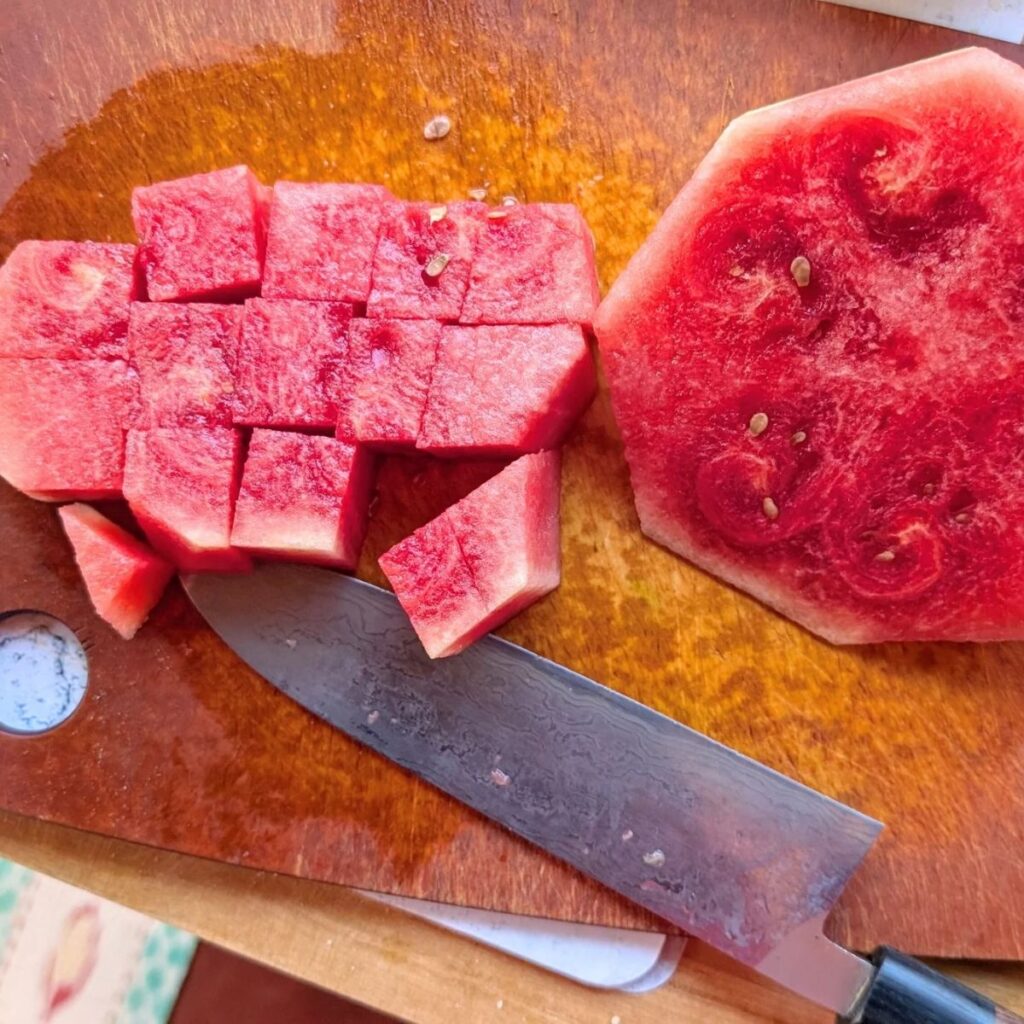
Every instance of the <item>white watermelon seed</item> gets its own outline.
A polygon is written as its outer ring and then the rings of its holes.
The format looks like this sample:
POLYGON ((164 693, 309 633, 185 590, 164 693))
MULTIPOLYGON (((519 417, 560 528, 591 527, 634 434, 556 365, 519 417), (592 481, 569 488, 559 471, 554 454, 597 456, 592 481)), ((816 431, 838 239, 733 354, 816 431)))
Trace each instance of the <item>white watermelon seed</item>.
POLYGON ((431 225, 435 224, 444 219, 447 214, 447 206, 443 205, 438 206, 434 206, 429 209, 429 221, 431 225))
POLYGON ((895 560, 895 553, 891 550, 887 549, 880 552, 875 556, 875 560, 881 562, 891 562, 895 560))
POLYGON ((801 255, 794 258, 790 266, 790 271, 797 286, 803 288, 809 285, 811 277, 811 265, 809 260, 805 256, 801 255))
POLYGON ((444 270, 450 261, 451 257, 448 253, 441 252, 433 256, 425 265, 424 272, 428 277, 435 278, 439 276, 444 270))
POLYGON ((729 273, 732 277, 737 278, 743 276, 743 269, 740 265, 736 264, 730 268, 729 273))
POLYGON ((756 412, 750 419, 748 427, 752 436, 757 437, 766 430, 769 424, 769 418, 764 412, 756 412))
POLYGON ((957 514, 954 518, 957 523, 965 523, 969 521, 970 517, 968 513, 964 512, 957 514))
POLYGON ((801 445, 806 441, 807 435, 805 431, 799 430, 792 435, 791 439, 792 445, 801 445))
POLYGON ((449 134, 451 127, 451 120, 445 115, 437 115, 429 120, 425 125, 423 131, 424 137, 429 141, 434 141, 442 139, 449 134))
POLYGON ((507 207, 497 208, 488 211, 487 217, 492 220, 500 220, 506 218, 508 215, 509 211, 507 207))
POLYGON ((764 516, 770 520, 775 520, 779 514, 779 509, 772 497, 768 496, 763 499, 762 505, 764 516))
POLYGON ((886 156, 888 152, 887 147, 883 145, 875 150, 874 153, 875 157, 881 158, 886 156))
POLYGON ((929 496, 934 494, 936 489, 934 484, 929 482, 923 485, 923 490, 924 494, 929 496))
POLYGON ((506 194, 501 201, 502 206, 509 207, 517 205, 518 201, 516 197, 510 194, 506 194))
POLYGON ((476 201, 485 201, 487 194, 487 189, 478 187, 469 190, 468 194, 470 198, 476 201))

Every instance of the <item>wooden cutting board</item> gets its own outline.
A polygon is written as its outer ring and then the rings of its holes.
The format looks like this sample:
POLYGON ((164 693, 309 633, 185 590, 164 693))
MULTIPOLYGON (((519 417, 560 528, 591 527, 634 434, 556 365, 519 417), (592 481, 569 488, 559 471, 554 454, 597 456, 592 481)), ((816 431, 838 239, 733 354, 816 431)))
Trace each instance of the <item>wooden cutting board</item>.
MULTIPOLYGON (((271 0, 110 0, 83 12, 65 0, 7 0, 0 22, 0 256, 26 236, 130 240, 131 185, 244 160, 264 178, 385 181, 400 196, 445 200, 486 184, 491 195, 579 202, 595 232, 604 284, 610 282, 730 117, 750 107, 966 44, 968 37, 814 2, 642 0, 634 4, 380 0, 357 5, 271 0), (443 111, 455 125, 444 142, 425 142, 422 125, 443 111)), ((889 828, 840 905, 832 931, 858 948, 887 940, 919 953, 982 958, 1024 955, 1024 785, 1024 645, 893 645, 843 650, 830 647, 647 541, 637 531, 623 457, 604 392, 568 443, 564 466, 563 587, 509 625, 503 634, 592 676, 888 823, 889 828)), ((53 510, 2 488, 0 492, 0 607, 50 610, 76 628, 90 649, 91 683, 85 706, 68 725, 41 739, 0 738, 0 807, 146 843, 319 879, 473 905, 608 924, 650 925, 641 913, 312 720, 246 669, 205 627, 176 587, 135 642, 123 642, 92 615, 53 510)), ((359 575, 382 582, 374 560, 383 549, 492 472, 492 465, 462 467, 391 458, 381 467, 379 500, 359 575)), ((1021 61, 1022 48, 996 43, 998 51, 1021 61)))

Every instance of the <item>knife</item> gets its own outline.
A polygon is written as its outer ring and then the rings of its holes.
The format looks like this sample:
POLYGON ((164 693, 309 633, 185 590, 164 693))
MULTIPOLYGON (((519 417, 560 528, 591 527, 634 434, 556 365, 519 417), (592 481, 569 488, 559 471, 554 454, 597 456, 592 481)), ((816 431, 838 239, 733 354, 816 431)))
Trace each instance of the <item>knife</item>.
POLYGON ((823 921, 881 830, 882 824, 575 672, 491 635, 454 657, 430 661, 392 593, 353 578, 311 567, 267 564, 246 575, 189 575, 182 579, 192 602, 229 647, 272 685, 318 717, 524 838, 703 941, 853 1024, 1009 1024, 1023 1020, 905 954, 883 946, 867 960, 824 938, 823 921))

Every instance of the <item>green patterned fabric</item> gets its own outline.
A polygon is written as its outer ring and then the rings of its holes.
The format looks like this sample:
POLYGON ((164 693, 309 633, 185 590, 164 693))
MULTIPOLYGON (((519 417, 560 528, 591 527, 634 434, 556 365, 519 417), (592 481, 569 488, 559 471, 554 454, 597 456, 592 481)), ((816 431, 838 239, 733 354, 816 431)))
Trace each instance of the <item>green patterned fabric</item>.
POLYGON ((196 937, 164 923, 156 923, 145 944, 132 982, 127 991, 117 1024, 164 1024, 170 1017, 180 988, 192 959, 196 944, 196 937))

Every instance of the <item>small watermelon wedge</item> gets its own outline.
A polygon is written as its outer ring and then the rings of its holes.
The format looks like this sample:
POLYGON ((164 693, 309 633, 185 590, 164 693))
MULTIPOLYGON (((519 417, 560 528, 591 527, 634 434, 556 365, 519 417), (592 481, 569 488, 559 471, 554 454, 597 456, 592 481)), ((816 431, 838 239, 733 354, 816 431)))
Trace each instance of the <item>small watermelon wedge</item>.
POLYGON ((239 432, 230 428, 210 426, 190 428, 170 427, 128 431, 124 472, 124 495, 145 534, 155 548, 182 571, 247 571, 252 565, 247 555, 231 546, 231 530, 242 463, 242 444, 239 432))
POLYGON ((594 396, 597 374, 583 330, 575 324, 525 325, 445 326, 442 331, 416 448, 441 456, 502 456, 538 451, 558 446, 594 396))
POLYGON ((969 48, 744 114, 728 127, 612 288, 594 321, 625 445, 641 524, 649 536, 835 643, 895 640, 988 640, 1024 637, 1024 464, 1020 458, 1024 412, 1024 179, 1019 169, 1024 136, 1024 70, 986 50, 969 48))
POLYGON ((560 578, 559 523, 560 458, 557 452, 542 452, 521 457, 380 557, 379 563, 431 659, 455 654, 558 586, 560 578))
POLYGON ((136 538, 88 505, 79 503, 60 507, 59 513, 91 600, 99 616, 110 625, 126 640, 133 637, 158 601, 174 573, 173 567, 136 538))
POLYGON ((372 457, 365 449, 331 438, 255 428, 250 441, 235 511, 230 543, 259 557, 317 563, 344 569, 355 568, 365 533, 372 480, 372 457))

